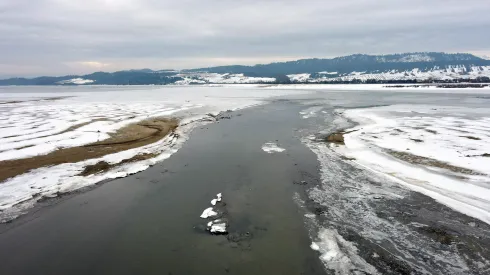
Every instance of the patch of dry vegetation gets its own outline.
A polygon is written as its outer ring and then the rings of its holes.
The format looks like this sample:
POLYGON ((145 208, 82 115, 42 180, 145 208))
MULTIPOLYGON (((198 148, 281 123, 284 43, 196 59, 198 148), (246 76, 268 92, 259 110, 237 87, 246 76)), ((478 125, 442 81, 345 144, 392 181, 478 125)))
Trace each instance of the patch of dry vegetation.
POLYGON ((124 164, 129 163, 155 158, 159 154, 155 153, 149 153, 145 154, 140 154, 128 159, 125 159, 120 162, 116 164, 110 164, 104 161, 99 162, 94 165, 90 165, 86 167, 85 168, 79 175, 82 176, 86 176, 98 173, 105 172, 113 168, 124 164))
POLYGON ((396 151, 392 150, 386 150, 386 152, 392 156, 409 163, 417 165, 421 165, 428 166, 445 169, 453 172, 458 173, 470 175, 482 175, 482 174, 473 170, 461 167, 456 166, 437 160, 425 157, 415 155, 405 152, 396 151))

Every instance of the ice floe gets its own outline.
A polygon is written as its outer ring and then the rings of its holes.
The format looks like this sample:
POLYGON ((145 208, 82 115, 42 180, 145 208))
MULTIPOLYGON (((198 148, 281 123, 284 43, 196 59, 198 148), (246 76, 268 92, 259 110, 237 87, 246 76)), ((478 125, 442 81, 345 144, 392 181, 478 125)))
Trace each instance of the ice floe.
POLYGON ((222 194, 220 192, 218 195, 217 193, 217 198, 211 200, 211 204, 214 206, 218 203, 216 202, 220 202, 222 198, 222 194))
POLYGON ((320 248, 318 244, 314 242, 312 242, 311 246, 310 244, 311 249, 316 250, 314 251, 319 251, 320 249, 320 248))
POLYGON ((285 150, 285 149, 280 147, 275 143, 266 143, 262 146, 262 150, 270 154, 284 152, 285 150))
POLYGON ((323 106, 312 106, 314 107, 310 107, 300 112, 300 115, 301 113, 303 119, 307 119, 316 116, 318 112, 322 110, 323 106))
POLYGON ((319 240, 312 248, 320 252, 322 261, 324 261, 328 266, 336 271, 336 274, 355 274, 356 270, 360 271, 361 269, 363 274, 379 274, 375 267, 366 262, 363 258, 358 255, 358 251, 354 244, 345 240, 343 237, 334 230, 328 229, 323 229, 319 234, 319 240))
POLYGON ((218 234, 222 234, 227 233, 227 223, 224 221, 220 219, 218 219, 208 223, 208 225, 210 233, 218 234))
POLYGON ((208 207, 210 208, 205 209, 201 215, 200 217, 204 219, 218 215, 218 213, 214 211, 212 207, 208 207))

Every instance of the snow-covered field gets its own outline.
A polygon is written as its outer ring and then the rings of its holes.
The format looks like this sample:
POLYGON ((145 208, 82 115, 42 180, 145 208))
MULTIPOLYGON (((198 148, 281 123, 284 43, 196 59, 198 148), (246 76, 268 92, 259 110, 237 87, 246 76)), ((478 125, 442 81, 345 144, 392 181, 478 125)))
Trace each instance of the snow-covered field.
POLYGON ((170 116, 177 112, 199 107, 199 104, 184 104, 180 106, 150 102, 119 103, 99 102, 84 102, 77 99, 66 99, 60 104, 56 102, 41 102, 29 102, 3 105, 8 109, 9 105, 15 108, 2 110, 1 114, 3 118, 9 117, 0 122, 1 131, 0 135, 0 161, 4 160, 25 158, 48 153, 58 149, 88 144, 109 138, 109 134, 126 125, 140 121, 150 117, 163 117, 170 116), (70 127, 75 128, 70 131, 70 127))
POLYGON ((91 84, 95 82, 94 80, 79 78, 75 78, 73 79, 66 80, 60 81, 59 80, 58 84, 71 84, 80 85, 91 84))
POLYGON ((243 74, 233 74, 227 73, 223 74, 213 73, 184 73, 176 75, 183 78, 183 80, 176 81, 176 85, 202 84, 236 84, 259 83, 271 83, 276 82, 276 78, 266 77, 254 77, 246 76, 243 74))
POLYGON ((350 133, 345 135, 346 147, 340 147, 336 150, 349 157, 354 158, 357 163, 397 179, 401 183, 418 192, 423 193, 456 210, 479 219, 490 224, 490 108, 474 109, 459 107, 416 105, 392 105, 392 106, 362 109, 345 110, 346 117, 360 124, 350 133), (413 159, 415 163, 404 162, 403 157, 413 159), (402 152, 402 160, 397 159, 397 152, 402 152))
POLYGON ((175 153, 187 138, 191 130, 196 126, 213 120, 208 114, 216 114, 223 111, 243 108, 263 103, 266 98, 294 93, 299 91, 273 90, 261 90, 244 87, 230 88, 203 87, 71 87, 12 87, 0 89, 0 147, 0 161, 26 158, 51 152, 58 149, 79 146, 108 138, 109 134, 126 125, 152 117, 177 117, 181 119, 176 135, 171 135, 153 144, 76 163, 69 163, 36 169, 0 183, 0 220, 7 220, 14 217, 43 197, 51 197, 92 185, 103 180, 121 177, 141 171, 175 153), (156 158, 125 164, 106 172, 84 177, 78 175, 87 166, 103 161, 113 165, 142 153, 159 154, 156 158))
POLYGON ((445 68, 434 67, 429 70, 421 70, 417 68, 412 70, 404 71, 393 70, 382 72, 352 72, 348 74, 339 74, 335 72, 330 73, 328 72, 317 73, 322 76, 312 78, 310 74, 293 74, 288 76, 292 82, 324 82, 347 81, 359 80, 363 81, 375 79, 380 81, 397 80, 421 80, 425 81, 430 80, 442 80, 465 79, 474 79, 480 77, 490 77, 490 66, 476 66, 470 67, 468 71, 464 66, 449 66, 445 68))
POLYGON ((312 90, 324 92, 336 91, 341 92, 354 91, 359 92, 364 91, 368 92, 385 91, 397 91, 417 93, 422 93, 426 92, 431 93, 454 93, 458 94, 477 93, 487 93, 490 91, 490 87, 476 88, 465 88, 461 89, 457 88, 439 88, 435 85, 431 86, 420 86, 408 84, 404 85, 406 87, 389 87, 393 85, 383 84, 292 84, 282 85, 271 85, 263 86, 264 89, 270 89, 277 90, 275 89, 294 90, 312 90))

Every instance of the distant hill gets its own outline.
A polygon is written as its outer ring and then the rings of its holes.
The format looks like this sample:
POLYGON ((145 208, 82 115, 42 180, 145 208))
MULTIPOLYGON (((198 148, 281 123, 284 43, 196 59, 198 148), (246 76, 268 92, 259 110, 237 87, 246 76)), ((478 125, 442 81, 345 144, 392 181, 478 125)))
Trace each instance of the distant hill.
POLYGON ((56 77, 41 77, 26 79, 28 78, 9 78, 11 79, 0 80, 0 85, 87 85, 85 84, 97 85, 162 85, 174 83, 182 78, 176 76, 176 72, 160 71, 156 72, 148 69, 136 70, 120 71, 112 73, 104 72, 97 72, 86 75, 72 75, 56 77))
POLYGON ((295 61, 283 62, 251 66, 243 66, 239 65, 233 66, 225 66, 187 70, 189 72, 196 72, 201 71, 213 73, 240 73, 264 76, 278 74, 292 74, 326 72, 337 72, 340 74, 347 74, 353 72, 371 72, 393 70, 411 70, 415 68, 426 70, 436 67, 444 67, 452 65, 479 66, 486 66, 490 65, 490 61, 475 56, 470 54, 451 54, 430 52, 432 53, 412 53, 385 55, 367 55, 359 54, 329 59, 304 59, 295 61))
POLYGON ((75 75, 57 77, 15 78, 0 80, 0 85, 136 85, 197 84, 220 83, 362 83, 451 82, 471 81, 476 82, 490 82, 490 61, 470 54, 462 53, 453 54, 433 52, 420 52, 385 55, 369 55, 359 54, 328 59, 305 59, 294 61, 249 66, 237 65, 192 69, 180 71, 166 70, 156 71, 149 69, 118 71, 113 73, 99 72, 81 76, 75 75))

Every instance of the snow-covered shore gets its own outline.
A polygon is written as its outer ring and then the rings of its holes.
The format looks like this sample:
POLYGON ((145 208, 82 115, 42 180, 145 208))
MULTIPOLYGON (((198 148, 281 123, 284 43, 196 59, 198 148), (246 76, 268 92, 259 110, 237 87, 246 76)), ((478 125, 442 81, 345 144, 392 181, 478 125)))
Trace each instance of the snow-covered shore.
POLYGON ((348 134, 344 135, 345 147, 341 146, 335 149, 340 153, 355 160, 355 162, 369 169, 386 175, 415 191, 423 193, 456 210, 490 224, 490 154, 490 121, 488 108, 474 108, 422 105, 393 105, 384 107, 344 110, 344 116, 358 123, 357 127, 347 130, 348 134))

